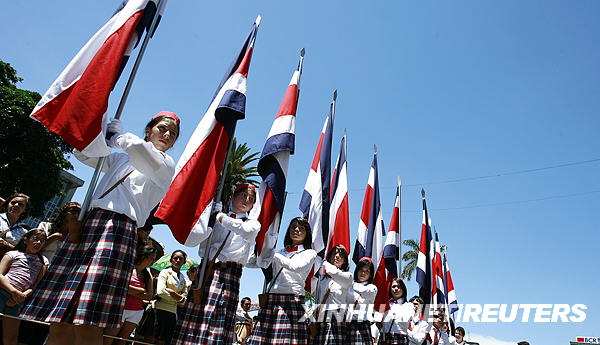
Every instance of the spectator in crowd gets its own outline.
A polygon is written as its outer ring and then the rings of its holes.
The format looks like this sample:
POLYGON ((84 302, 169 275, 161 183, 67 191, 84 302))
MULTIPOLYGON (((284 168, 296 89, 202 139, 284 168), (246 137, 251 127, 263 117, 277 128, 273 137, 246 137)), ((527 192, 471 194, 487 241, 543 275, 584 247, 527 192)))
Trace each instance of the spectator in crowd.
POLYGON ((191 291, 191 289, 195 288, 197 284, 198 280, 199 266, 198 264, 194 264, 189 267, 189 268, 186 273, 187 275, 186 282, 187 280, 188 292, 188 296, 191 291))
MULTIPOLYGON (((22 236, 15 246, 14 250, 7 252, 0 262, 0 313, 14 317, 18 316, 22 304, 25 299, 30 296, 33 291, 46 271, 48 260, 40 254, 39 254, 46 240, 46 234, 43 230, 37 229, 32 229, 22 236)), ((18 335, 20 320, 9 317, 4 317, 2 321, 3 325, 3 345, 17 345, 18 335)))
POLYGON ((265 267, 272 263, 272 268, 275 275, 272 281, 268 283, 267 293, 264 299, 266 304, 262 305, 258 315, 256 324, 248 341, 248 345, 260 345, 266 342, 281 343, 292 345, 308 345, 307 321, 300 321, 304 315, 304 288, 306 279, 310 272, 317 254, 312 248, 312 234, 310 225, 305 218, 297 217, 292 219, 287 229, 284 239, 284 248, 274 253, 271 260, 265 260, 265 267))
MULTIPOLYGON (((121 328, 108 328, 103 332, 108 335, 124 338, 128 338, 141 320, 144 312, 144 300, 151 300, 154 296, 153 281, 148 269, 156 260, 156 249, 152 246, 144 246, 138 248, 134 267, 129 286, 128 294, 126 298, 124 311, 122 320, 123 324, 121 328)), ((114 344, 119 345, 123 345, 125 341, 104 337, 104 345, 109 345, 114 344)))
POLYGON ((16 244, 29 229, 21 223, 23 220, 29 216, 30 208, 30 204, 29 197, 22 193, 14 193, 5 200, 0 207, 0 252, 3 254, 10 250, 14 249, 16 244))
POLYGON ((368 314, 368 307, 374 303, 378 290, 376 286, 372 284, 375 271, 372 258, 364 257, 359 260, 354 272, 354 281, 349 291, 347 303, 350 308, 348 312, 353 314, 350 316, 349 333, 349 340, 348 344, 370 345, 372 343, 371 324, 373 320, 372 313, 368 314))
POLYGON ((413 307, 413 314, 409 321, 408 328, 408 339, 410 345, 421 345, 425 339, 427 334, 430 330, 431 326, 427 321, 422 319, 422 312, 425 305, 423 299, 419 296, 413 296, 409 301, 413 307))
POLYGON ((389 300, 388 305, 389 307, 384 316, 382 330, 382 344, 391 345, 407 345, 409 342, 409 331, 408 323, 415 313, 414 305, 411 303, 406 303, 406 298, 407 290, 402 278, 394 278, 391 282, 388 291, 389 300))
POLYGON ((466 345, 466 341, 465 341, 464 337, 466 333, 464 328, 459 326, 460 327, 456 327, 455 332, 455 344, 458 345, 466 345))
POLYGON ((170 344, 171 338, 175 330, 177 319, 177 306, 185 301, 188 288, 185 274, 181 273, 181 268, 185 263, 187 259, 187 254, 181 250, 177 250, 172 253, 170 258, 171 266, 161 271, 158 277, 157 286, 157 299, 154 304, 155 314, 154 336, 156 345, 170 344))
POLYGON ((444 310, 440 308, 435 310, 433 314, 433 321, 432 326, 426 336, 426 345, 449 345, 450 341, 447 333, 443 330, 445 326, 446 322, 446 315, 444 310))
POLYGON ((200 243, 200 249, 199 256, 208 260, 206 273, 201 278, 202 283, 199 289, 195 291, 197 299, 189 298, 182 308, 181 316, 173 338, 173 344, 195 344, 199 345, 228 344, 233 343, 235 334, 235 314, 239 301, 239 292, 242 269, 247 263, 257 235, 260 229, 260 224, 257 220, 248 218, 248 214, 256 201, 256 191, 254 186, 246 184, 240 184, 235 187, 231 202, 229 215, 219 211, 222 207, 218 202, 213 209, 217 212, 214 218, 216 223, 208 230, 212 235, 211 245, 207 252, 205 243, 200 243))
POLYGON ((322 267, 324 271, 318 286, 317 296, 317 300, 320 304, 317 322, 323 318, 325 322, 319 322, 320 325, 318 334, 314 343, 317 344, 326 344, 337 345, 344 344, 348 333, 348 326, 345 320, 345 310, 341 306, 347 303, 349 290, 353 281, 353 275, 349 271, 348 252, 343 245, 337 245, 330 250, 322 267))
POLYGON ((51 262, 56 252, 68 238, 69 232, 73 232, 77 229, 81 227, 81 222, 77 220, 81 210, 81 205, 76 202, 68 202, 61 207, 53 218, 46 222, 43 222, 39 224, 38 228, 43 229, 49 237, 41 253, 51 262))
MULTIPOLYGON (((253 323, 252 318, 248 312, 251 307, 251 301, 250 297, 244 297, 240 302, 240 307, 236 312, 236 323, 235 328, 236 338, 237 344, 246 344, 246 341, 250 335, 252 329, 253 323)), ((270 340, 273 342, 273 339, 270 340)))
MULTIPOLYGON (((146 124, 144 140, 131 133, 122 133, 122 123, 118 120, 112 120, 108 125, 108 133, 112 135, 107 141, 110 147, 122 149, 122 153, 112 153, 105 157, 103 168, 105 173, 91 201, 91 207, 82 230, 80 243, 68 243, 57 252, 47 274, 40 284, 39 288, 25 305, 21 313, 22 317, 51 323, 48 344, 101 345, 104 328, 120 328, 130 277, 134 267, 136 243, 136 229, 144 225, 151 211, 162 199, 169 187, 175 168, 174 161, 165 152, 173 146, 179 133, 179 118, 172 112, 160 112, 146 124)), ((87 156, 75 150, 74 156, 85 164, 95 168, 100 158, 87 156)))

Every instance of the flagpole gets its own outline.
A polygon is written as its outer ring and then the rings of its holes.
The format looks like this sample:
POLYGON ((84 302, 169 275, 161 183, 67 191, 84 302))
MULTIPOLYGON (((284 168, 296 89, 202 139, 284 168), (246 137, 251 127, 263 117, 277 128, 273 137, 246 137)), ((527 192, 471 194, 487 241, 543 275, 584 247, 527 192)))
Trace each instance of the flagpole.
MULTIPOLYGON (((136 75, 140 65, 150 38, 152 37, 157 27, 159 18, 166 1, 162 0, 157 0, 156 11, 152 20, 150 27, 147 31, 141 46, 124 90, 114 117, 116 119, 120 119, 126 102, 133 84, 136 75)), ((105 157, 100 157, 97 164, 91 180, 82 206, 82 210, 79 215, 78 220, 82 221, 89 208, 93 194, 95 190, 105 159, 105 157)), ((107 133, 107 139, 113 136, 109 133, 107 133)))
POLYGON ((398 269, 398 276, 400 277, 402 273, 402 240, 401 219, 402 221, 401 212, 401 180, 399 176, 397 177, 398 189, 398 229, 399 239, 398 248, 399 252, 398 269))

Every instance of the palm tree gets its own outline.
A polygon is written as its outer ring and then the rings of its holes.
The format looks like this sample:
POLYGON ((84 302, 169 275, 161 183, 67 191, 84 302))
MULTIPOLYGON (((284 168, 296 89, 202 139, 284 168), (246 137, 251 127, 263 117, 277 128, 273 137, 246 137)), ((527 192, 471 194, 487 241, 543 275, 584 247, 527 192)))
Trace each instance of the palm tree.
POLYGON ((250 165, 258 159, 259 152, 250 153, 250 149, 246 143, 239 145, 234 137, 231 144, 231 152, 228 161, 224 184, 224 188, 221 198, 224 208, 228 208, 235 186, 241 183, 248 183, 256 186, 260 183, 253 178, 259 176, 256 165, 250 165))
MULTIPOLYGON (((411 280, 412 275, 416 268, 419 250, 419 244, 416 240, 412 239, 402 240, 403 244, 411 249, 403 253, 402 260, 405 264, 402 270, 401 277, 404 279, 411 280)), ((441 244, 440 250, 443 254, 446 250, 446 246, 441 244)))

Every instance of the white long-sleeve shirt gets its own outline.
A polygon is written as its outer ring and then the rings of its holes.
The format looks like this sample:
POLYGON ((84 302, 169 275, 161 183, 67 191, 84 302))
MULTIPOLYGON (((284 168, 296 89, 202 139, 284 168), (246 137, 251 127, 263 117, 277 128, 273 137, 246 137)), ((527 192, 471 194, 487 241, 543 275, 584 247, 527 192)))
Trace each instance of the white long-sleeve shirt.
POLYGON ((408 330, 409 345, 421 345, 425 339, 427 334, 433 328, 431 324, 424 320, 420 320, 420 318, 416 316, 413 316, 410 321, 411 325, 411 330, 408 330))
POLYGON ((317 299, 317 303, 321 303, 328 289, 330 291, 327 299, 323 302, 325 305, 323 310, 336 310, 341 306, 345 305, 348 299, 348 290, 352 284, 353 276, 351 272, 344 272, 325 260, 323 266, 327 274, 319 283, 317 299))
MULTIPOLYGON (((175 165, 173 159, 167 154, 156 149, 151 142, 147 142, 132 133, 123 133, 112 139, 116 147, 123 149, 125 153, 113 153, 107 156, 103 168, 104 175, 99 184, 93 196, 91 203, 91 208, 99 208, 126 215, 137 223, 137 227, 143 227, 152 209, 157 205, 167 192, 175 171, 175 165), (134 171, 127 178, 103 198, 98 198, 130 171, 134 171)), ((97 167, 98 157, 88 157, 75 150, 74 156, 83 163, 92 167, 97 167)))
POLYGON ((450 345, 450 343, 449 338, 447 333, 439 330, 434 327, 431 327, 426 337, 427 343, 429 345, 450 345))
POLYGON ((200 257, 211 260, 213 259, 222 243, 226 240, 224 247, 217 258, 216 262, 235 262, 242 265, 246 265, 250 256, 253 245, 261 226, 257 220, 253 219, 247 219, 247 213, 237 214, 235 219, 224 214, 217 215, 217 219, 221 219, 220 223, 217 221, 212 229, 212 240, 208 258, 205 255, 205 246, 202 242, 199 247, 199 253, 200 257), (227 238, 228 232, 230 234, 227 238))
POLYGON ((317 254, 315 250, 311 249, 304 249, 303 245, 298 245, 297 251, 289 252, 284 248, 274 254, 272 260, 273 274, 276 275, 281 269, 281 272, 275 280, 271 288, 268 292, 276 294, 287 294, 304 295, 304 288, 306 279, 312 267, 315 258, 317 254))
MULTIPOLYGON (((413 304, 409 302, 401 303, 396 303, 390 302, 390 308, 386 312, 383 319, 383 332, 388 333, 408 335, 408 324, 413 316, 414 312, 414 308, 413 304)), ((423 338, 426 336, 423 334, 423 338)))
POLYGON ((352 311, 352 320, 365 321, 373 321, 373 311, 372 307, 370 308, 373 304, 377 295, 378 289, 374 284, 369 284, 366 282, 353 282, 348 292, 347 301, 348 306, 352 311))

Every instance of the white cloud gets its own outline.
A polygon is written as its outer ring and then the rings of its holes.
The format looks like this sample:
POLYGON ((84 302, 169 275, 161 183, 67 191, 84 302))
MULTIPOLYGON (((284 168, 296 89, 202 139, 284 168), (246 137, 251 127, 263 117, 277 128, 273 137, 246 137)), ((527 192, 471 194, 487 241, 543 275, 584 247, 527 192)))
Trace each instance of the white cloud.
POLYGON ((466 338, 467 341, 477 342, 481 345, 515 345, 519 342, 517 341, 511 341, 501 340, 494 338, 490 336, 482 335, 480 334, 470 333, 466 338))

